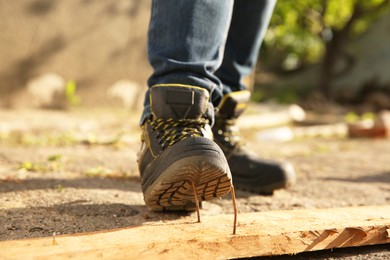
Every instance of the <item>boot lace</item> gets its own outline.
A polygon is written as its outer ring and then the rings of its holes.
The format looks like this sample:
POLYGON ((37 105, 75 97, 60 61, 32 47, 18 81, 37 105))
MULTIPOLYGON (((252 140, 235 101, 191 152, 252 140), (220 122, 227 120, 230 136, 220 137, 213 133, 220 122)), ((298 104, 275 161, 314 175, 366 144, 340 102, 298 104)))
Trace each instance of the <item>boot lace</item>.
POLYGON ((215 128, 214 135, 216 135, 216 139, 225 147, 229 149, 240 149, 244 146, 244 142, 241 139, 239 131, 237 127, 236 126, 236 119, 228 119, 218 118, 216 120, 214 128, 215 128))
POLYGON ((157 133, 157 138, 159 139, 159 143, 163 149, 172 145, 186 138, 191 137, 200 137, 204 135, 202 129, 204 129, 205 125, 209 124, 209 120, 204 118, 192 119, 182 119, 176 120, 169 118, 171 119, 160 119, 150 120, 149 122, 153 130, 153 131, 157 133))

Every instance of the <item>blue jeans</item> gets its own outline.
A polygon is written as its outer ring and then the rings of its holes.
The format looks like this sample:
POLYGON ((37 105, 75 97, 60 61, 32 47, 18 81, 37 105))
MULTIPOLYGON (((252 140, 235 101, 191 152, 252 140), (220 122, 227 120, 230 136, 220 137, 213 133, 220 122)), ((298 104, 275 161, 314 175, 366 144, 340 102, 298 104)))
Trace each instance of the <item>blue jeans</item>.
MULTIPOLYGON (((148 87, 158 84, 167 84, 171 83, 193 85, 205 88, 209 91, 212 105, 216 108, 224 95, 233 91, 238 91, 246 89, 241 80, 250 73, 255 67, 260 47, 268 25, 276 0, 153 0, 151 18, 148 35, 148 59, 154 71, 148 81, 148 87)), ((141 124, 151 115, 149 103, 149 91, 147 91, 144 104, 144 110, 141 120, 141 124)), ((213 121, 213 111, 209 111, 208 116, 213 121)))

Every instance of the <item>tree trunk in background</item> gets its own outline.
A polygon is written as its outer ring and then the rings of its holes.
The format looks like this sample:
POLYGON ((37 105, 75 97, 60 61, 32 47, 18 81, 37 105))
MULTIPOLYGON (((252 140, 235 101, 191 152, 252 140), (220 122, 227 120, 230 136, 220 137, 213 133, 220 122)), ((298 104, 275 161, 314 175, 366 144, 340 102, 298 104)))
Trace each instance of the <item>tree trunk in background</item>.
POLYGON ((332 80, 338 76, 342 75, 345 72, 350 68, 353 58, 348 58, 349 56, 345 54, 345 45, 348 43, 349 37, 352 27, 357 19, 361 17, 364 13, 359 4, 355 4, 352 15, 343 28, 338 30, 334 29, 333 31, 333 35, 329 42, 326 42, 325 48, 325 52, 323 60, 320 78, 320 89, 325 98, 332 99, 331 90, 332 80), (343 66, 337 66, 340 60, 343 60, 344 62, 343 66))
MULTIPOLYGON (((332 95, 338 99, 361 101, 365 98, 363 95, 379 91, 385 94, 390 94, 390 33, 390 13, 388 13, 370 27, 368 31, 355 41, 347 45, 344 52, 344 57, 339 62, 343 63, 346 70, 343 70, 343 73, 335 76, 330 86, 332 95)), ((389 102, 388 107, 390 106, 389 102)))
POLYGON ((266 84, 262 84, 261 79, 262 75, 257 76, 257 83, 256 87, 262 89, 263 92, 280 93, 287 91, 318 90, 326 96, 330 97, 335 100, 350 102, 365 102, 369 93, 376 93, 380 92, 381 101, 377 105, 383 108, 390 109, 390 99, 387 103, 383 100, 390 95, 390 12, 375 22, 366 32, 353 42, 346 43, 342 35, 335 34, 332 42, 328 43, 325 57, 323 63, 314 65, 304 70, 291 75, 283 76, 279 76, 272 82, 266 84))

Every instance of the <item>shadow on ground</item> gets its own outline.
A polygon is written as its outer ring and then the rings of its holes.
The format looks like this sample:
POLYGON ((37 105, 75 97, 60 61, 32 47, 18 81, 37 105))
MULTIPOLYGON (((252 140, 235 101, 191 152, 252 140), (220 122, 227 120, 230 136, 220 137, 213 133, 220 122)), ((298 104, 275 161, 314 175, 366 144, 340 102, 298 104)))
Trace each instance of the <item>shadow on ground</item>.
POLYGON ((52 236, 54 232, 58 235, 61 234, 70 234, 101 231, 134 226, 138 226, 146 222, 166 221, 175 220, 182 217, 190 216, 190 213, 180 212, 164 212, 166 213, 150 212, 144 205, 116 203, 102 204, 92 204, 87 200, 79 200, 71 202, 45 207, 20 208, 16 208, 4 210, 0 210, 0 240, 9 240, 9 235, 14 239, 21 239, 26 237, 27 233, 29 238, 38 237, 52 236))
POLYGON ((93 177, 85 178, 64 179, 54 178, 38 178, 21 180, 9 181, 0 181, 0 193, 11 192, 34 190, 51 189, 75 188, 80 189, 98 189, 107 190, 111 189, 116 190, 132 191, 139 192, 140 180, 139 176, 132 176, 124 178, 91 178, 93 177))
POLYGON ((337 178, 339 177, 323 178, 323 179, 327 181, 340 181, 347 182, 366 183, 390 183, 390 172, 381 172, 383 173, 371 174, 363 176, 359 176, 358 178, 337 178))
POLYGON ((294 255, 270 256, 265 257, 247 258, 245 259, 270 260, 302 260, 337 259, 372 259, 370 260, 383 259, 380 252, 389 251, 390 249, 390 244, 384 244, 382 245, 363 246, 358 248, 338 248, 330 250, 326 250, 311 252, 307 252, 294 255))

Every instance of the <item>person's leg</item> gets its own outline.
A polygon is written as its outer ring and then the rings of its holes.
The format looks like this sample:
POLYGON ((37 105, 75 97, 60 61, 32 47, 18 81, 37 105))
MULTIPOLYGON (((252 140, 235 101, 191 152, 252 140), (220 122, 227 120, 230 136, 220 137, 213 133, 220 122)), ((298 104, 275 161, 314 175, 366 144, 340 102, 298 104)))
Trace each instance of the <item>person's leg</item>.
MULTIPOLYGON (((222 84, 218 78, 214 75, 215 71, 219 68, 222 62, 225 44, 231 19, 233 4, 233 0, 172 0, 156 1, 152 1, 152 12, 148 35, 148 55, 149 61, 153 69, 153 73, 148 81, 149 88, 159 84, 181 84, 197 86, 204 88, 210 93, 212 101, 220 100, 222 95, 222 84)), ((147 91, 144 106, 145 107, 141 122, 151 115, 149 100, 150 91, 147 91)))
POLYGON ((268 27, 269 21, 272 15, 276 0, 235 0, 231 24, 229 31, 224 54, 223 62, 221 66, 215 74, 221 80, 224 85, 223 95, 233 91, 245 90, 246 86, 242 83, 242 79, 250 73, 254 68, 257 62, 260 47, 268 27))
POLYGON ((145 203, 152 210, 189 210, 194 209, 194 202, 200 200, 209 200, 215 197, 221 197, 231 190, 231 174, 225 157, 221 149, 211 138, 211 122, 214 117, 213 113, 214 109, 211 100, 220 99, 222 95, 222 84, 214 74, 222 62, 222 57, 232 12, 233 0, 154 0, 149 31, 148 48, 149 60, 153 68, 153 73, 148 81, 149 89, 146 94, 144 114, 141 121, 143 133, 143 142, 138 159, 138 163, 141 176, 145 203))
POLYGON ((235 126, 235 121, 242 113, 248 104, 250 96, 250 92, 246 88, 242 81, 254 68, 256 64, 260 47, 270 20, 273 9, 275 4, 275 0, 235 0, 231 25, 228 36, 222 65, 216 74, 223 84, 223 92, 224 96, 221 102, 217 104, 218 111, 215 117, 215 123, 213 127, 214 140, 223 150, 227 158, 232 175, 235 187, 261 193, 271 193, 276 189, 285 188, 291 186, 295 181, 296 176, 292 165, 288 163, 280 163, 261 159, 252 153, 242 148, 242 144, 238 130, 235 126))

